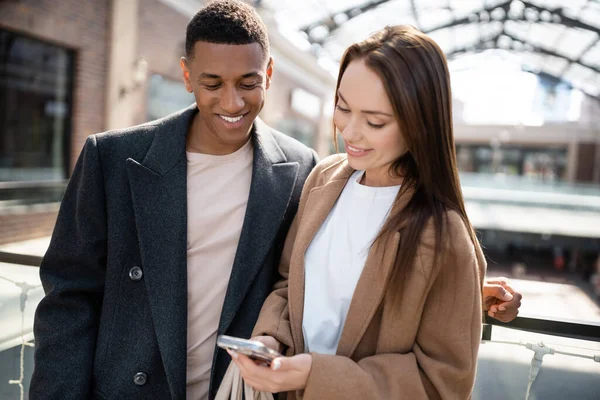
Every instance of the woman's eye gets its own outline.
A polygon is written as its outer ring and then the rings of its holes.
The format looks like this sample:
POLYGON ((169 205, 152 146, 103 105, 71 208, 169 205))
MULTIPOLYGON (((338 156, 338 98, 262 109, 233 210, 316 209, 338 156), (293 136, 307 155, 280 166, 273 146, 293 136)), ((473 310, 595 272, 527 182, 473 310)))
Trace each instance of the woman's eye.
POLYGON ((342 106, 336 105, 336 109, 340 111, 341 112, 346 113, 350 112, 350 110, 340 107, 342 106))
POLYGON ((380 129, 386 125, 384 124, 375 124, 368 122, 368 125, 373 128, 376 129, 380 129))
POLYGON ((209 85, 205 84, 204 87, 210 90, 214 90, 219 88, 220 86, 219 84, 215 85, 209 85))
POLYGON ((250 84, 245 84, 239 85, 244 89, 251 89, 255 88, 258 84, 257 83, 254 83, 250 84))

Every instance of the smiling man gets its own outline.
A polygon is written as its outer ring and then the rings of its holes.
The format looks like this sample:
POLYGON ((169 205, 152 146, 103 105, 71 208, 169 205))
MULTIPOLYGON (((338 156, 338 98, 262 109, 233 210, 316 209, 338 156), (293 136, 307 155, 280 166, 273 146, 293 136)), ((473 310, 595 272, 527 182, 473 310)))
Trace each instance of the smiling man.
POLYGON ((266 29, 256 12, 244 3, 233 1, 214 1, 198 12, 187 26, 185 57, 180 60, 186 89, 195 95, 195 105, 165 118, 128 129, 90 135, 81 154, 64 197, 51 244, 39 270, 46 293, 36 312, 34 330, 36 342, 35 367, 30 389, 30 399, 202 399, 213 398, 231 358, 215 346, 217 333, 249 338, 262 305, 278 277, 276 271, 285 237, 295 214, 304 181, 316 163, 315 153, 295 140, 272 129, 258 119, 273 72, 266 29))

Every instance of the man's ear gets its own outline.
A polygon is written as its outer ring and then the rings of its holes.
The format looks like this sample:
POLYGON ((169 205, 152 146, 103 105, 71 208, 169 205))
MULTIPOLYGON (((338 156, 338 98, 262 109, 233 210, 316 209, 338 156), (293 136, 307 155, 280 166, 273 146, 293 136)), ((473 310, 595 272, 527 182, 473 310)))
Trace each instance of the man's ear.
POLYGON ((267 78, 266 85, 266 89, 269 89, 270 86, 273 73, 274 61, 272 57, 270 57, 268 63, 266 71, 266 80, 267 78))
POLYGON ((180 62, 180 66, 182 70, 183 78, 186 89, 189 93, 192 93, 193 91, 190 79, 190 72, 188 66, 188 61, 185 57, 181 57, 180 62))

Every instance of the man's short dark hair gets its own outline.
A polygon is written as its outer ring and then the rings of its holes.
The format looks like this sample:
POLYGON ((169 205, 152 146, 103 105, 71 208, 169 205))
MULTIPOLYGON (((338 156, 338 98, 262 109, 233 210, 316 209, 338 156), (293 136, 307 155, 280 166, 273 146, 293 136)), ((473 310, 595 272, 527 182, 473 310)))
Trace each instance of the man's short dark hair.
POLYGON ((241 45, 253 43, 259 43, 265 55, 269 55, 269 42, 266 27, 257 12, 249 5, 240 1, 232 0, 218 0, 210 3, 198 11, 187 26, 185 48, 186 56, 191 59, 194 55, 194 47, 196 42, 201 41, 219 44, 241 45))

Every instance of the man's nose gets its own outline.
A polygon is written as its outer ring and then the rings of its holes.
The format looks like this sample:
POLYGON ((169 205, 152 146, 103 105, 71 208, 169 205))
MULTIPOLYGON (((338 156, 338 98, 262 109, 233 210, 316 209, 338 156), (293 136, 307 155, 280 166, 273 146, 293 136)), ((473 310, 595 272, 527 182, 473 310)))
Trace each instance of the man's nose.
POLYGON ((221 99, 221 108, 230 116, 234 116, 238 113, 243 110, 245 104, 244 100, 236 88, 231 88, 225 90, 221 99))

